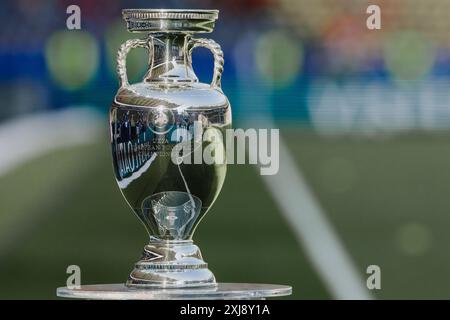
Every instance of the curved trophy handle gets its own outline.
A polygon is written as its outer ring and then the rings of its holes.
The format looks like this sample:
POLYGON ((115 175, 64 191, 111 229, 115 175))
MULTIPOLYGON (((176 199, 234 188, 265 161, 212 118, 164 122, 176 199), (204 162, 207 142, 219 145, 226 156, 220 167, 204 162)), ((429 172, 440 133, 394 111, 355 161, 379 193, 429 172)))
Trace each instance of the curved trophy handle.
POLYGON ((192 52, 194 48, 199 47, 204 47, 208 49, 213 53, 214 59, 214 69, 213 78, 211 83, 211 87, 216 87, 221 88, 221 79, 223 70, 224 60, 223 50, 222 52, 220 45, 213 40, 209 39, 199 38, 191 38, 188 43, 188 52, 189 52, 188 56, 190 64, 192 63, 192 52))
POLYGON ((117 71, 120 83, 120 87, 124 87, 129 86, 126 67, 126 60, 127 56, 131 49, 136 48, 144 48, 148 49, 151 54, 149 58, 149 63, 153 54, 151 48, 153 47, 151 38, 146 39, 133 39, 129 40, 122 44, 118 52, 117 57, 117 71))

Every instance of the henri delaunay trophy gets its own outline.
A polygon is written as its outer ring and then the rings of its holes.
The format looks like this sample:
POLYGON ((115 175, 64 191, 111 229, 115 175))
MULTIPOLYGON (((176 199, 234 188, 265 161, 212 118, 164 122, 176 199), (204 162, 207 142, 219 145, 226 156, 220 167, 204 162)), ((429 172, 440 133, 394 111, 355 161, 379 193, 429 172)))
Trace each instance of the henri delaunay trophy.
POLYGON ((224 158, 225 148, 224 143, 220 138, 232 124, 231 104, 221 88, 221 79, 224 66, 224 56, 219 44, 212 39, 195 37, 196 33, 211 33, 219 14, 218 10, 182 10, 124 9, 123 16, 129 32, 143 34, 143 37, 127 40, 120 48, 117 55, 117 71, 120 87, 110 108, 110 136, 114 173, 119 188, 129 206, 144 226, 149 236, 149 242, 144 246, 142 255, 132 269, 125 284, 87 285, 78 289, 58 288, 58 294, 65 297, 111 299, 244 298, 260 298, 289 295, 291 291, 290 286, 257 284, 219 283, 192 238, 196 228, 208 212, 213 211, 213 205, 219 195, 226 176, 227 168, 224 158), (136 48, 145 48, 148 52, 148 70, 141 82, 130 84, 127 75, 126 61, 128 52, 136 48), (192 51, 199 46, 210 50, 214 59, 214 68, 211 83, 200 83, 192 64, 192 51), (202 150, 207 150, 213 157, 212 162, 202 158, 202 150))

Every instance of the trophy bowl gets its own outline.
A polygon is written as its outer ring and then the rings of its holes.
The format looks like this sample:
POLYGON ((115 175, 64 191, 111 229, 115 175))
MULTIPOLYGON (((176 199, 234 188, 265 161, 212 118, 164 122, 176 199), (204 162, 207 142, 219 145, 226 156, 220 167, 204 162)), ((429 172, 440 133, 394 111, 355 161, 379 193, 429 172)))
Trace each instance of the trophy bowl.
POLYGON ((127 9, 122 12, 130 32, 146 33, 143 38, 128 40, 121 47, 117 56, 117 69, 120 86, 110 109, 110 134, 114 172, 119 187, 125 199, 147 230, 150 241, 145 247, 141 258, 135 265, 126 283, 128 287, 175 288, 215 286, 217 281, 203 259, 199 249, 192 240, 195 229, 214 203, 223 185, 226 173, 226 161, 203 161, 202 150, 208 150, 209 154, 224 156, 224 143, 220 139, 226 129, 231 127, 231 107, 221 88, 221 77, 224 61, 221 47, 214 40, 192 37, 196 33, 210 33, 218 16, 218 10, 173 10, 127 9), (149 54, 148 70, 142 82, 129 84, 126 71, 126 56, 130 50, 139 47, 146 48, 149 54), (197 47, 207 47, 214 55, 214 69, 212 82, 208 84, 199 82, 192 66, 192 50, 197 47))

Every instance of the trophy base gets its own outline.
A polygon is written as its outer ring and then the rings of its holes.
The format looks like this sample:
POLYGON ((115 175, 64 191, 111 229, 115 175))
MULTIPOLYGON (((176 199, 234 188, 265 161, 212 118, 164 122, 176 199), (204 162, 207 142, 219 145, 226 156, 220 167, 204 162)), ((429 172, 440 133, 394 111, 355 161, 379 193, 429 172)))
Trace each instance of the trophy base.
POLYGON ((217 287, 215 278, 213 274, 208 268, 207 263, 203 261, 200 250, 190 239, 185 241, 165 241, 151 242, 144 247, 144 251, 140 261, 137 262, 126 283, 126 286, 137 288, 181 288, 204 287, 217 287))
POLYGON ((57 289, 57 296, 65 298, 91 299, 104 300, 226 300, 230 299, 261 300, 270 297, 278 297, 292 295, 292 287, 283 285, 263 284, 229 283, 219 283, 214 288, 184 288, 184 289, 130 288, 122 284, 87 285, 74 289, 63 287, 57 289))

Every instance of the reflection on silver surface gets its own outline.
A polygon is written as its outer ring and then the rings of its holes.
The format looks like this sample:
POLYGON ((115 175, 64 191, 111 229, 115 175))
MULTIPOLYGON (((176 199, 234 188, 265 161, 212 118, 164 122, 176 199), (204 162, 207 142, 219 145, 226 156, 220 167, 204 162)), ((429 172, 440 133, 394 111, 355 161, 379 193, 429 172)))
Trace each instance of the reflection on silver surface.
POLYGON ((185 234, 189 234, 193 223, 200 213, 202 202, 198 197, 187 192, 173 191, 165 191, 160 193, 154 194, 143 201, 142 208, 143 214, 146 216, 151 216, 154 218, 149 220, 157 222, 156 223, 160 234, 166 234, 173 238, 178 239, 185 238, 185 234))
MULTIPOLYGON (((218 44, 208 39, 197 39, 192 37, 194 32, 211 32, 218 12, 214 10, 124 10, 123 14, 130 31, 148 33, 147 38, 129 40, 122 45, 118 54, 118 71, 120 86, 110 110, 110 125, 113 162, 116 179, 121 190, 128 203, 147 229, 151 241, 145 248, 142 258, 136 265, 127 282, 128 286, 151 287, 178 287, 215 285, 215 279, 202 258, 199 250, 191 240, 196 227, 215 201, 222 187, 226 173, 226 163, 201 164, 173 163, 171 156, 172 149, 181 141, 194 145, 195 139, 193 132, 195 122, 201 123, 203 130, 213 127, 223 131, 231 126, 231 109, 228 100, 222 91, 220 82, 223 69, 223 54, 218 44), (130 50, 138 47, 148 48, 149 54, 149 68, 143 81, 136 84, 129 84, 126 72, 126 56, 130 50), (210 49, 215 59, 212 84, 199 83, 192 66, 191 51, 200 46, 210 49), (178 134, 181 128, 187 134, 178 134)), ((202 148, 209 147, 213 150, 224 147, 206 140, 202 142, 202 148)))
MULTIPOLYGON (((133 107, 114 104, 111 110, 111 129, 113 160, 116 178, 125 198, 144 224, 151 236, 163 240, 186 240, 192 238, 192 232, 199 220, 209 209, 215 200, 222 186, 226 172, 226 164, 177 164, 172 162, 171 155, 173 147, 185 137, 178 135, 177 129, 184 129, 188 132, 192 132, 195 121, 208 120, 202 122, 205 128, 212 126, 222 131, 230 125, 230 109, 228 105, 201 111, 191 111, 188 107, 181 112, 176 110, 164 113, 160 109, 169 110, 160 106, 151 108, 141 107, 133 107), (155 194, 168 192, 183 192, 199 200, 199 211, 196 215, 191 227, 188 231, 168 233, 164 228, 160 228, 159 223, 155 220, 156 216, 147 214, 152 207, 148 199, 155 194)), ((203 149, 207 146, 209 142, 203 142, 203 149)))

